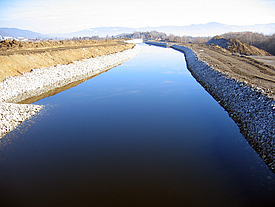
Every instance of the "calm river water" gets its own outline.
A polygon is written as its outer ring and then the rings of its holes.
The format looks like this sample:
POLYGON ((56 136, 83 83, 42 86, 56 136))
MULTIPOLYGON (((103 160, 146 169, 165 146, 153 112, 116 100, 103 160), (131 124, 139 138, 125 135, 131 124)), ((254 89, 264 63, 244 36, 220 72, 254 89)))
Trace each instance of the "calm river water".
POLYGON ((5 206, 275 206, 275 176, 268 168, 240 133, 238 128, 221 106, 199 85, 186 68, 184 55, 172 49, 143 45, 143 51, 133 59, 118 66, 75 87, 48 98, 35 102, 46 106, 39 115, 24 123, 17 129, 0 139, 0 202, 5 206))

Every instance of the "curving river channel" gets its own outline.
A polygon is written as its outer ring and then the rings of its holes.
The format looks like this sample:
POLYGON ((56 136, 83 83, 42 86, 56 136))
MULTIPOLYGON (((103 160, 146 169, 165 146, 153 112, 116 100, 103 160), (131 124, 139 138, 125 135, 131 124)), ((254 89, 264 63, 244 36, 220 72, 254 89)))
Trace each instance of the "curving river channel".
POLYGON ((141 45, 143 50, 138 56, 73 88, 36 102, 45 106, 41 113, 26 122, 0 140, 0 198, 1 206, 275 206, 275 176, 251 147, 239 131, 238 127, 219 104, 196 82, 187 69, 183 53, 171 49, 145 45, 141 45))

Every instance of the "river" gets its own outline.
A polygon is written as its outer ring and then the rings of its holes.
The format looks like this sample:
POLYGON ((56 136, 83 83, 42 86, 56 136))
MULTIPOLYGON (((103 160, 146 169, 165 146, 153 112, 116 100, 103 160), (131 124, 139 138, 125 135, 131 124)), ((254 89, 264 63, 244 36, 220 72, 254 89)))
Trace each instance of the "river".
POLYGON ((275 176, 251 147, 240 132, 238 127, 223 108, 195 80, 187 69, 183 54, 170 48, 142 45, 142 52, 134 58, 112 69, 63 92, 36 102, 46 106, 40 113, 0 139, 0 201, 5 206, 275 206, 275 176))

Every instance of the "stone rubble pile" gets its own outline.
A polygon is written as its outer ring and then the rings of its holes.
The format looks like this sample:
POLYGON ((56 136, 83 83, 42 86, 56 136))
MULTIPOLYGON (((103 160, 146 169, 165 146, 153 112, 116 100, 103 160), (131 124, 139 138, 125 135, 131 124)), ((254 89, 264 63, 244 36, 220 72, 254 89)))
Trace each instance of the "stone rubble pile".
POLYGON ((8 132, 12 130, 21 123, 26 120, 35 115, 35 114, 43 107, 38 105, 24 104, 5 103, 1 103, 0 106, 0 137, 1 137, 8 132))
POLYGON ((215 70, 205 62, 200 60, 194 51, 187 47, 176 45, 172 45, 171 47, 177 50, 184 52, 189 70, 196 79, 225 109, 233 120, 237 123, 242 133, 246 138, 250 144, 258 153, 273 172, 275 172, 275 101, 262 94, 260 88, 255 88, 232 78, 222 73, 215 70))
POLYGON ((14 104, 26 99, 40 95, 53 89, 68 85, 70 83, 94 76, 120 64, 136 56, 141 50, 141 46, 136 46, 132 49, 131 49, 109 55, 99 56, 95 58, 85 59, 81 61, 76 61, 71 64, 65 65, 58 65, 50 67, 32 70, 32 72, 26 73, 21 76, 16 76, 5 79, 3 82, 0 82, 0 138, 13 129, 19 124, 37 113, 42 107, 38 105, 20 104, 14 104))

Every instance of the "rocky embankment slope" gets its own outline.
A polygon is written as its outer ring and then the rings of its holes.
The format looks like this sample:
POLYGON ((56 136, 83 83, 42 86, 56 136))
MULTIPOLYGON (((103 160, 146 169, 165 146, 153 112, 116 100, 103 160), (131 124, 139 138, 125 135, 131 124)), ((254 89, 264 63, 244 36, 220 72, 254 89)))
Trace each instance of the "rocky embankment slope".
MULTIPOLYGON (((210 46, 190 44, 186 46, 174 44, 171 47, 184 53, 189 70, 196 79, 219 103, 228 113, 231 118, 237 123, 242 133, 246 138, 250 144, 261 157, 271 170, 275 173, 275 107, 274 84, 275 73, 272 65, 265 65, 265 63, 255 61, 252 57, 242 56, 231 52, 219 46, 210 46)), ((149 42, 149 44, 167 47, 167 43, 158 44, 160 43, 149 42)))
POLYGON ((261 93, 261 90, 248 85, 212 68, 209 64, 199 59, 196 53, 191 49, 187 47, 176 45, 171 46, 171 47, 184 53, 187 61, 188 68, 192 74, 201 85, 223 106, 230 116, 238 125, 242 133, 246 138, 250 144, 258 153, 274 173, 275 171, 275 101, 261 93))
POLYGON ((59 64, 63 65, 72 63, 74 61, 78 61, 84 59, 92 58, 103 55, 108 55, 114 53, 123 51, 132 48, 135 44, 127 44, 120 41, 110 40, 94 41, 96 40, 78 41, 59 41, 33 42, 29 43, 14 41, 7 40, 0 42, 0 81, 3 81, 5 78, 13 76, 19 76, 24 73, 29 72, 33 69, 53 66, 59 64))
POLYGON ((34 69, 30 72, 22 74, 21 76, 17 76, 6 78, 4 81, 0 82, 0 131, 0 137, 1 137, 13 129, 25 120, 32 116, 42 108, 42 106, 25 104, 13 104, 34 96, 38 96, 51 90, 65 86, 73 82, 89 78, 105 71, 122 63, 137 55, 141 51, 140 47, 136 46, 133 48, 111 54, 98 56, 94 58, 85 59, 80 61, 76 61, 67 65, 59 65, 38 69, 34 69))

